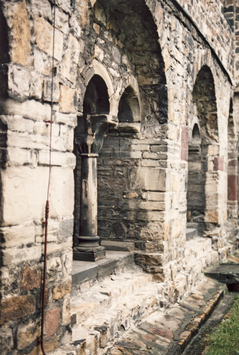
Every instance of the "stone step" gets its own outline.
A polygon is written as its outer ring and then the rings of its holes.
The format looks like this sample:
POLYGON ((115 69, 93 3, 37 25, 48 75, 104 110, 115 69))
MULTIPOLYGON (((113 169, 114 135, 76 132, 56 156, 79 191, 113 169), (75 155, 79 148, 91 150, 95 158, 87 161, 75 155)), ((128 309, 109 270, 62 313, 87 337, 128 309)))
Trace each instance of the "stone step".
POLYGON ((198 236, 198 233, 196 228, 186 228, 186 239, 187 241, 192 239, 198 236))
POLYGON ((220 265, 215 265, 204 270, 204 273, 206 276, 216 280, 222 283, 229 284, 238 284, 239 282, 239 264, 233 263, 231 263, 227 262, 229 263, 218 264, 220 265))
POLYGON ((125 330, 140 321, 142 317, 149 314, 157 309, 163 301, 163 297, 160 296, 162 285, 152 281, 152 276, 142 272, 140 273, 116 275, 106 278, 92 287, 87 292, 75 294, 71 299, 71 303, 72 317, 76 320, 72 328, 72 335, 73 341, 88 339, 91 333, 98 332, 100 344, 105 344, 117 337, 121 329, 125 330))
POLYGON ((158 355, 178 355, 183 353, 186 347, 199 330, 207 320, 219 302, 226 292, 225 286, 215 281, 204 277, 196 286, 192 292, 181 301, 165 310, 158 310, 146 317, 135 327, 129 331, 124 332, 115 342, 99 352, 100 355, 120 355, 124 354, 131 355, 139 354, 158 355))

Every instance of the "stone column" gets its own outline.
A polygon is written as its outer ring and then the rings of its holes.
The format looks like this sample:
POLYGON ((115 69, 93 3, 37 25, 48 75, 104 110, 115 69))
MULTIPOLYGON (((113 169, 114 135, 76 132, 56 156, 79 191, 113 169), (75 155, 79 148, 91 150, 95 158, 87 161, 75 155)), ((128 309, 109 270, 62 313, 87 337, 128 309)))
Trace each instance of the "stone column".
POLYGON ((81 167, 80 210, 80 222, 79 235, 77 236, 78 244, 74 249, 74 260, 80 260, 95 261, 105 257, 105 248, 100 245, 100 238, 97 234, 97 160, 98 154, 103 144, 103 139, 110 124, 115 126, 116 122, 110 115, 103 115, 95 116, 87 115, 87 117, 80 117, 78 125, 80 125, 78 132, 76 135, 76 143, 81 159, 81 167))

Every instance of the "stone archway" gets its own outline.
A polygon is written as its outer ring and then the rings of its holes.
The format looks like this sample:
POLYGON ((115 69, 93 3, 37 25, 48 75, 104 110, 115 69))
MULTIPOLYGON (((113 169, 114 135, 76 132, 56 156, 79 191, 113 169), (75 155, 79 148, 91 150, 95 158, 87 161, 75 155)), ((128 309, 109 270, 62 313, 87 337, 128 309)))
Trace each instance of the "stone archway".
POLYGON ((110 114, 110 105, 107 85, 100 75, 96 74, 89 81, 85 92, 83 104, 83 115, 78 117, 78 123, 75 129, 75 153, 77 157, 77 163, 75 171, 75 238, 74 259, 81 260, 95 261, 105 257, 105 253, 104 248, 100 246, 100 239, 98 235, 97 216, 98 212, 97 195, 97 161, 98 155, 103 143, 104 136, 109 126, 116 123, 112 121, 110 114))
POLYGON ((134 122, 140 122, 141 119, 140 110, 139 100, 135 91, 131 86, 128 86, 121 97, 119 104, 118 118, 120 123, 125 122, 131 123, 134 122))
POLYGON ((195 82, 193 91, 194 115, 196 121, 191 128, 192 130, 192 138, 189 147, 188 182, 187 207, 188 223, 191 223, 191 226, 197 228, 200 235, 204 234, 206 230, 209 230, 218 223, 218 178, 217 180, 218 171, 223 169, 224 160, 219 157, 217 110, 214 81, 212 73, 209 67, 204 65, 199 72, 195 82))

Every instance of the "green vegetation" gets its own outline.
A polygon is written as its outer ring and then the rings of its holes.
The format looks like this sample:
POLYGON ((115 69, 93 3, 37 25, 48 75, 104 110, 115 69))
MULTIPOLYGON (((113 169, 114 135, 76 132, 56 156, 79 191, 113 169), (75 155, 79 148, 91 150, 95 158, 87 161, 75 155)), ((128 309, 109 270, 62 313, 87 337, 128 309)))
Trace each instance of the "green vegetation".
POLYGON ((224 319, 212 332, 212 333, 207 336, 208 347, 204 354, 207 355, 235 355, 239 354, 239 296, 237 296, 232 307, 229 312, 224 319))

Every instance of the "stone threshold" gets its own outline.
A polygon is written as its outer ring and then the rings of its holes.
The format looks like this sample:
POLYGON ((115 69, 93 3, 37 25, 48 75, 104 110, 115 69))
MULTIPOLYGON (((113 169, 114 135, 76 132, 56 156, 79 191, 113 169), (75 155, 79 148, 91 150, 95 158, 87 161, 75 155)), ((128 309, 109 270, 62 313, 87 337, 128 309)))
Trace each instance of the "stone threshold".
POLYGON ((187 347, 196 336, 200 330, 205 324, 212 314, 220 302, 228 292, 226 286, 214 280, 204 277, 187 297, 178 303, 173 305, 164 311, 158 310, 142 320, 140 324, 121 336, 114 344, 101 354, 114 355, 130 354, 135 355, 139 354, 158 355, 178 355, 183 354, 187 347))
POLYGON ((73 260, 72 277, 72 286, 91 280, 96 280, 108 276, 114 272, 123 270, 129 266, 134 264, 134 256, 132 252, 106 250, 106 258, 94 262, 88 261, 81 261, 73 260))

